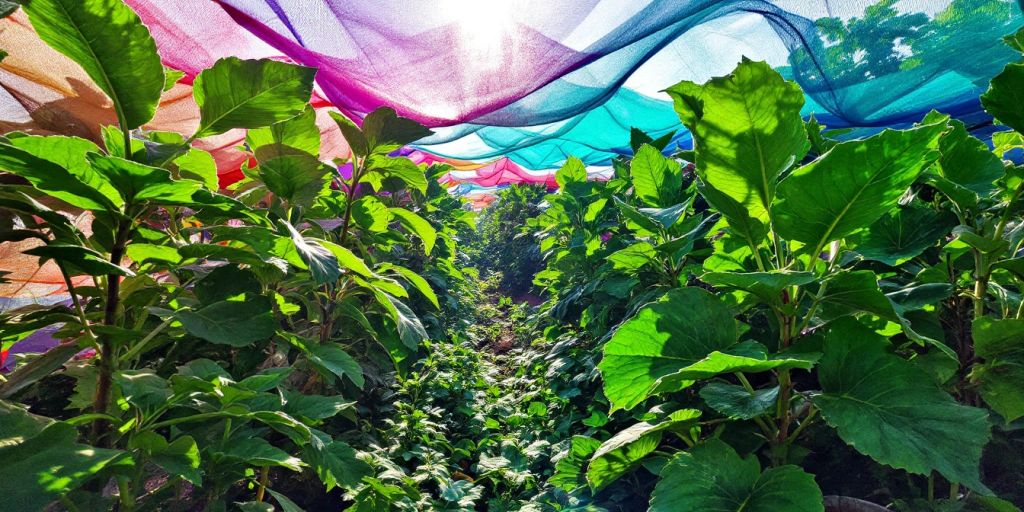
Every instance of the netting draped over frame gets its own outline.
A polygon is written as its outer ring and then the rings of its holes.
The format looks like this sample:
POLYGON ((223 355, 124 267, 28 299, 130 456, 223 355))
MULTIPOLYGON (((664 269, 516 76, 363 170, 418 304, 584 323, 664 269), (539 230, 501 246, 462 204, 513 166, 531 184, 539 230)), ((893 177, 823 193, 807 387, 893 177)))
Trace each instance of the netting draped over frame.
MULTIPOLYGON (((314 105, 321 110, 336 107, 355 119, 385 104, 434 128, 435 134, 415 146, 439 159, 460 162, 462 172, 475 161, 479 175, 453 174, 451 180, 487 186, 526 181, 546 183, 551 170, 573 155, 592 166, 607 166, 615 155, 629 154, 629 129, 636 127, 656 137, 673 132, 676 144, 686 147, 690 140, 661 90, 681 80, 700 81, 729 72, 742 56, 766 61, 800 84, 808 95, 805 110, 833 128, 870 128, 910 123, 932 108, 948 112, 979 128, 988 121, 976 100, 990 78, 1015 56, 998 38, 1024 24, 1020 0, 494 0, 413 0, 404 2, 325 0, 127 0, 153 32, 166 65, 187 72, 181 83, 165 95, 160 115, 148 127, 186 132, 195 126, 197 113, 188 85, 197 73, 225 55, 288 60, 319 68, 314 105), (519 171, 494 174, 495 165, 519 171)), ((107 101, 77 67, 39 42, 22 14, 0 21, 0 39, 11 54, 0 66, 0 128, 92 135, 97 122, 111 123, 107 101)), ((243 134, 231 133, 200 143, 215 152, 223 174, 229 181, 242 158, 234 149, 243 134)), ((320 123, 326 138, 325 157, 345 156, 348 149, 322 111, 320 123)))

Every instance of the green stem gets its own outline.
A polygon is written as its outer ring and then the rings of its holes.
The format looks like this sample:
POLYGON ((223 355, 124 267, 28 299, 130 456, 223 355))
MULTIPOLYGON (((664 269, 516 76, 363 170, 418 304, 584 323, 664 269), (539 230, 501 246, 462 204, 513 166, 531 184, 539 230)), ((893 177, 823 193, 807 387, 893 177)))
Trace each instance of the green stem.
POLYGON ((150 430, 155 430, 182 423, 202 421, 213 419, 218 419, 224 417, 232 418, 238 416, 234 414, 217 411, 219 412, 202 413, 194 415, 171 419, 151 424, 147 429, 150 430))
POLYGON ((160 324, 144 337, 141 341, 130 348, 122 357, 123 360, 131 360, 142 353, 150 341, 174 321, 174 317, 169 317, 160 324))
POLYGON ((262 466, 259 479, 259 484, 256 495, 255 501, 259 502, 263 502, 265 497, 265 493, 269 477, 269 466, 262 466))
MULTIPOLYGON (((93 404, 93 411, 98 414, 106 414, 109 407, 112 381, 112 375, 116 371, 117 363, 113 340, 110 335, 104 335, 100 341, 98 353, 99 361, 97 381, 93 404)), ((104 314, 104 325, 113 327, 116 323, 118 315, 120 284, 120 276, 116 274, 107 274, 107 290, 104 314)), ((131 231, 132 222, 128 220, 118 220, 113 246, 110 255, 110 262, 115 265, 121 264, 131 231)), ((109 447, 109 440, 105 438, 109 430, 107 421, 97 421, 92 424, 91 436, 94 444, 101 447, 109 447)), ((131 215, 125 215, 130 219, 131 215)))

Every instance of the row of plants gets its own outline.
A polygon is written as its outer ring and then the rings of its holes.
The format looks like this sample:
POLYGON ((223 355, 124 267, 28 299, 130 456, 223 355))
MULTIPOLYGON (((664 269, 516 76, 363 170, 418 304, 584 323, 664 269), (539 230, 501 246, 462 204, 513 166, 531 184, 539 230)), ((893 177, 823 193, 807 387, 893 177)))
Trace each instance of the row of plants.
MULTIPOLYGON (((558 473, 547 482, 569 493, 555 507, 591 506, 611 510, 759 510, 770 511, 875 510, 873 502, 899 510, 1010 511, 1024 503, 1024 441, 1019 430, 1024 412, 1024 281, 1024 225, 1021 221, 1024 168, 1002 158, 1024 148, 1023 62, 1008 64, 980 100, 999 125, 990 147, 951 117, 934 111, 912 127, 841 142, 814 119, 803 120, 804 93, 763 62, 742 61, 732 74, 701 84, 683 82, 668 89, 683 124, 694 136, 694 150, 663 157, 668 140, 633 133, 634 157, 615 162, 615 177, 604 183, 587 181, 583 163, 572 159, 556 174, 561 189, 545 198, 546 208, 524 228, 538 239, 546 265, 534 281, 548 297, 534 318, 550 364, 548 387, 570 399, 572 443, 558 455, 558 473)), ((1024 30, 1005 39, 1012 48, 1023 52, 1024 30)))
POLYGON ((93 127, 100 143, 76 137, 7 133, 0 136, 0 242, 15 244, 62 274, 69 300, 8 310, 0 314, 0 342, 3 350, 44 328, 60 326, 53 336, 61 344, 45 353, 21 357, 12 371, 0 377, 0 510, 41 510, 49 506, 70 510, 313 510, 350 505, 356 510, 383 510, 401 506, 400 494, 427 469, 404 470, 390 459, 389 434, 378 426, 406 414, 394 395, 415 380, 414 368, 435 364, 428 354, 466 323, 460 319, 473 310, 477 284, 458 245, 460 234, 472 229, 474 214, 437 184, 444 168, 417 166, 394 151, 430 132, 386 107, 370 113, 359 127, 341 115, 331 114, 352 149, 352 158, 327 164, 320 160, 321 134, 309 102, 316 70, 277 61, 225 58, 197 75, 192 85, 202 120, 190 136, 142 128, 155 114, 160 96, 184 75, 163 66, 154 41, 136 14, 119 0, 36 0, 21 7, 44 42, 80 65, 109 98, 118 125, 93 127), (235 129, 246 129, 244 179, 221 191, 213 157, 192 143, 235 129))

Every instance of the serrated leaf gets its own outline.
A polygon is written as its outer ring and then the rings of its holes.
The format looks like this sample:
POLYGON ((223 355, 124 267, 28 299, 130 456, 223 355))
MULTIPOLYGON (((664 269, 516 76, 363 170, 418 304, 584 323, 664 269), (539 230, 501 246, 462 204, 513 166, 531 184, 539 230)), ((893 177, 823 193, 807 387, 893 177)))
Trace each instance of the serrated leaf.
POLYGON ((394 110, 388 107, 380 107, 367 115, 363 120, 362 131, 366 139, 370 153, 387 154, 405 145, 432 134, 433 132, 414 120, 398 116, 394 110))
POLYGON ((633 425, 619 432, 603 443, 593 454, 588 465, 586 476, 592 490, 596 493, 623 475, 639 466, 647 455, 654 451, 660 443, 664 430, 695 422, 701 415, 700 411, 693 409, 683 409, 672 413, 667 418, 655 423, 642 422, 633 425))
POLYGON ((958 404, 953 398, 939 388, 923 370, 893 354, 887 341, 855 320, 846 318, 832 324, 825 338, 824 351, 818 372, 823 393, 813 399, 827 422, 837 429, 840 437, 859 451, 881 463, 922 475, 937 471, 950 480, 983 492, 988 491, 980 481, 978 470, 982 449, 989 439, 988 414, 983 410, 958 404))
POLYGON ((741 458, 732 447, 717 439, 711 439, 673 457, 662 471, 662 477, 654 489, 649 510, 653 512, 672 512, 681 510, 735 512, 824 512, 822 494, 812 476, 796 466, 788 465, 768 469, 762 472, 756 456, 741 458))
POLYGON ((756 390, 752 393, 743 387, 719 381, 707 383, 700 391, 701 398, 713 409, 732 419, 749 419, 766 414, 774 410, 779 391, 779 386, 756 390))
POLYGON ((630 164, 630 175, 634 188, 637 197, 649 205, 657 207, 666 207, 676 203, 682 187, 682 175, 681 168, 679 163, 662 155, 658 150, 651 146, 644 144, 636 153, 630 164))
POLYGON ((783 307, 784 303, 782 294, 787 288, 809 284, 815 280, 814 274, 806 272, 780 271, 778 272, 753 272, 749 273, 727 272, 712 272, 704 274, 700 278, 703 282, 716 287, 740 289, 753 294, 768 304, 774 307, 783 307))
POLYGON ((772 208, 774 226, 782 238, 803 242, 812 250, 823 248, 829 242, 843 238, 873 223, 898 204, 899 199, 922 171, 940 155, 936 150, 938 139, 946 128, 946 124, 933 124, 902 131, 887 130, 870 138, 841 143, 817 160, 794 171, 779 184, 777 201, 772 208))
POLYGON ((849 240, 851 247, 866 259, 882 262, 891 266, 897 266, 919 255, 927 249, 937 244, 953 227, 955 220, 944 216, 930 208, 913 203, 912 205, 895 209, 885 214, 865 230, 852 236, 849 240))

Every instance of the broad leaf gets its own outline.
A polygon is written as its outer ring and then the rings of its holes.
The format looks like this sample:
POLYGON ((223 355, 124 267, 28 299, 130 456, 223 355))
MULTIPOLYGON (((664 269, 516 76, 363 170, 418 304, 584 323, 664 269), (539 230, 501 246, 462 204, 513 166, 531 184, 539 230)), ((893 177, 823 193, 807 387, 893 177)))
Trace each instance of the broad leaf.
POLYGON ((154 40, 136 13, 121 0, 32 0, 22 5, 36 32, 43 41, 81 66, 101 90, 112 100, 123 129, 134 129, 152 119, 162 92, 165 78, 164 69, 154 40))
POLYGON ((757 389, 752 393, 743 387, 719 381, 707 383, 700 391, 701 398, 713 409, 732 419, 749 419, 766 414, 774 410, 779 391, 779 386, 763 389, 757 389))
POLYGON ((1000 157, 993 153, 984 142, 970 135, 962 121, 950 121, 952 129, 941 137, 939 145, 941 156, 936 162, 935 169, 940 176, 981 196, 987 196, 995 190, 995 181, 1004 175, 1004 169, 1000 157))
POLYGON ((390 294, 374 289, 373 292, 377 302, 383 306, 395 323, 398 335, 403 344, 411 350, 417 350, 420 343, 429 338, 420 320, 410 308, 403 302, 390 294))
POLYGON ((124 452, 97 448, 77 443, 78 431, 67 423, 32 419, 19 409, 0 406, 0 460, 5 461, 0 467, 0 481, 5 489, 4 500, 8 510, 43 510, 48 504, 64 494, 79 487, 90 479, 112 467, 131 467, 132 461, 124 452))
POLYGON ((274 446, 261 437, 234 437, 226 446, 227 450, 220 454, 227 458, 236 460, 248 465, 259 467, 283 467, 297 472, 301 470, 304 464, 301 460, 274 446))
POLYGON ((271 303, 268 298, 261 296, 248 296, 243 300, 234 300, 217 302, 195 311, 181 310, 176 313, 178 319, 188 333, 214 343, 244 348, 255 341, 268 338, 274 333, 276 326, 273 316, 271 303))
POLYGON ((430 255, 436 242, 437 236, 437 230, 425 219, 419 215, 406 209, 393 207, 389 209, 390 213, 399 220, 406 229, 420 237, 424 246, 424 251, 426 255, 430 255))
POLYGON ((425 170, 407 158, 394 158, 382 155, 372 155, 366 160, 367 172, 360 181, 368 183, 379 191, 385 190, 390 191, 399 190, 406 187, 425 193, 428 185, 425 170))
POLYGON ((72 206, 88 210, 99 211, 113 210, 121 206, 121 200, 112 186, 101 176, 94 179, 84 176, 77 176, 63 167, 23 149, 0 141, 0 171, 10 172, 27 180, 37 189, 72 206))
POLYGON ((695 422, 701 415, 700 411, 693 409, 684 409, 672 413, 665 419, 656 423, 641 422, 626 428, 601 444, 593 454, 588 465, 586 476, 594 492, 599 491, 626 473, 638 467, 646 456, 655 450, 660 443, 664 429, 678 428, 695 422))
POLYGON ((654 489, 649 510, 653 512, 673 512, 683 510, 727 512, 824 512, 823 497, 812 476, 796 466, 788 465, 768 469, 762 472, 756 456, 741 458, 732 447, 717 439, 711 439, 675 456, 662 470, 662 477, 654 489))
POLYGON ((342 271, 338 258, 322 240, 305 237, 289 223, 281 221, 289 232, 295 249, 307 267, 314 281, 318 284, 334 283, 340 278, 342 271))
POLYGON ((132 436, 129 442, 129 449, 139 450, 145 453, 146 458, 172 475, 179 476, 197 486, 203 485, 199 467, 201 462, 199 449, 194 439, 190 436, 183 436, 170 443, 160 435, 150 431, 144 431, 132 436))
POLYGON ((201 119, 199 128, 194 137, 199 138, 222 133, 234 128, 257 128, 267 126, 290 118, 302 112, 310 99, 316 69, 269 60, 243 60, 233 57, 217 60, 214 66, 198 74, 193 84, 193 93, 200 110, 201 119))
POLYGON ((843 238, 873 223, 896 205, 899 199, 922 171, 940 155, 936 150, 939 137, 946 128, 946 124, 934 124, 903 131, 888 130, 867 139, 841 143, 817 160, 794 171, 779 184, 778 199, 772 208, 774 227, 783 238, 806 243, 809 250, 821 249, 829 242, 843 238))
POLYGON ((1024 133, 1024 63, 1011 63, 1004 68, 1002 72, 992 79, 988 91, 981 96, 981 102, 984 109, 1001 123, 1012 128, 1019 133, 1024 133))
POLYGON ((266 161, 279 157, 293 155, 307 155, 317 159, 320 150, 321 134, 316 122, 315 110, 307 106, 300 114, 292 118, 278 122, 266 127, 251 129, 246 133, 246 143, 260 162, 266 161))
MULTIPOLYGON (((800 161, 810 148, 800 111, 804 103, 804 95, 795 83, 788 82, 765 62, 755 62, 744 59, 731 75, 714 79, 702 86, 684 82, 668 89, 684 122, 694 134, 697 172, 707 185, 743 207, 752 219, 766 221, 780 174, 795 162, 800 161)), ((708 197, 716 207, 721 202, 708 197)), ((729 212, 722 213, 731 219, 729 212)))
POLYGON ((985 410, 962 405, 936 386, 931 378, 921 369, 891 352, 892 348, 886 340, 853 319, 843 319, 832 324, 826 336, 823 357, 819 366, 819 379, 823 393, 813 399, 827 422, 837 429, 840 437, 859 451, 881 463, 922 475, 937 471, 950 480, 984 492, 986 488, 979 480, 978 470, 982 449, 989 439, 989 424, 985 410))
POLYGON ((630 163, 630 173, 636 196, 651 206, 666 207, 676 203, 682 187, 682 173, 679 163, 662 155, 658 150, 651 146, 644 144, 638 151, 630 163))
POLYGON ((599 366, 604 379, 604 390, 612 405, 612 409, 631 409, 651 395, 662 377, 670 375, 718 350, 724 350, 736 344, 738 335, 735 321, 731 312, 716 296, 697 288, 674 289, 660 300, 645 307, 618 329, 603 349, 604 357, 599 366))
POLYGON ((134 204, 150 201, 161 204, 170 204, 193 205, 192 195, 202 188, 202 184, 192 180, 173 180, 168 170, 149 166, 121 158, 91 153, 87 156, 96 171, 114 186, 125 203, 134 204))
POLYGON ((702 275, 701 280, 708 284, 716 287, 740 289, 753 294, 771 306, 778 308, 791 301, 784 299, 783 292, 790 287, 804 285, 814 281, 814 275, 809 272, 801 272, 781 271, 779 272, 755 272, 751 273, 713 272, 702 275))
POLYGON ((398 116, 394 110, 388 107, 381 107, 368 114, 363 121, 362 130, 371 153, 386 154, 415 141, 434 133, 414 120, 398 116))
POLYGON ((341 441, 329 441, 325 442, 313 442, 304 449, 304 458, 320 478, 328 491, 338 486, 348 488, 356 485, 365 477, 373 475, 373 469, 365 462, 357 457, 354 448, 341 441))
POLYGON ((331 168, 325 165, 312 155, 304 154, 290 154, 262 160, 258 168, 249 172, 262 182, 268 190, 291 206, 310 207, 319 195, 328 188, 329 180, 326 176, 331 172, 331 168))
POLYGON ((53 243, 23 251, 24 254, 38 256, 41 264, 50 259, 54 260, 68 271, 69 275, 78 275, 82 274, 96 276, 106 275, 135 276, 134 272, 122 266, 112 263, 101 254, 88 248, 74 245, 53 243))
POLYGON ((921 254, 924 250, 937 244, 952 228, 955 220, 944 216, 930 208, 916 203, 905 207, 895 209, 885 214, 867 229, 855 235, 849 239, 851 247, 866 259, 879 261, 891 266, 897 266, 921 254))
POLYGON ((972 370, 971 379, 980 385, 980 393, 985 402, 1009 422, 1024 416, 1024 319, 1006 319, 998 320, 986 317, 975 319, 972 326, 975 354, 985 362, 975 364, 972 370))
POLYGON ((556 181, 559 187, 564 188, 569 183, 583 183, 587 181, 587 173, 586 168, 582 161, 575 157, 570 157, 562 167, 555 173, 556 181))

